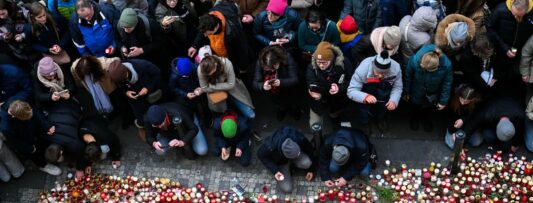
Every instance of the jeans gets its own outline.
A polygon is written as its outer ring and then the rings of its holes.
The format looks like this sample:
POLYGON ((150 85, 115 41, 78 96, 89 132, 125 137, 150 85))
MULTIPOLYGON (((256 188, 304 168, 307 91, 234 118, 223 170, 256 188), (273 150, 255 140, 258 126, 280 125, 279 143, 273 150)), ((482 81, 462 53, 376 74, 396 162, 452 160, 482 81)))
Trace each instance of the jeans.
MULTIPOLYGON (((468 141, 469 145, 473 147, 477 147, 481 145, 483 141, 483 137, 481 132, 478 130, 471 135, 469 140, 468 141)), ((445 138, 445 144, 451 149, 455 148, 454 147, 454 142, 452 138, 452 134, 447 130, 446 129, 445 138)))
POLYGON ((286 165, 281 166, 280 172, 283 174, 284 178, 282 181, 277 181, 278 188, 284 193, 288 193, 292 192, 293 186, 292 187, 293 182, 291 173, 290 172, 290 168, 291 164, 294 164, 296 168, 303 169, 308 169, 311 167, 312 163, 310 157, 306 154, 302 152, 298 158, 293 160, 290 160, 289 163, 285 164, 286 165))
MULTIPOLYGON (((367 177, 369 176, 372 168, 370 162, 368 162, 359 173, 360 176, 367 177)), ((334 174, 338 174, 340 172, 341 166, 338 165, 334 163, 333 159, 330 163, 329 168, 330 173, 334 174)))
POLYGON ((499 140, 494 129, 490 129, 486 128, 482 130, 482 134, 483 140, 490 144, 495 144, 498 150, 509 150, 511 146, 512 142, 512 140, 506 141, 504 142, 499 140))
POLYGON ((21 176, 25 170, 24 166, 22 164, 13 152, 5 145, 4 145, 2 140, 0 138, 0 179, 5 182, 7 182, 13 177, 17 178, 21 176))
MULTIPOLYGON (((194 138, 192 141, 192 146, 184 146, 184 148, 188 147, 192 149, 196 154, 202 156, 208 153, 208 147, 206 139, 204 134, 201 128, 199 127, 198 127, 199 129, 198 133, 194 138)), ((171 139, 167 137, 160 134, 159 133, 156 137, 157 141, 161 144, 162 151, 156 150, 155 149, 156 154, 161 156, 167 154, 165 153, 171 149, 169 145, 171 139)), ((199 122, 196 116, 194 116, 194 121, 196 125, 199 126, 199 122)), ((189 149, 185 149, 186 151, 189 149)))
POLYGON ((525 139, 525 145, 527 149, 531 152, 533 152, 533 121, 526 117, 524 120, 525 120, 525 131, 524 135, 525 139))
POLYGON ((253 108, 238 100, 234 97, 230 95, 229 94, 228 100, 231 101, 231 105, 232 103, 234 108, 235 107, 249 122, 253 121, 254 118, 255 120, 255 112, 253 108))
POLYGON ((380 2, 383 26, 387 26, 398 25, 401 19, 405 16, 410 14, 411 4, 412 0, 381 0, 380 2))

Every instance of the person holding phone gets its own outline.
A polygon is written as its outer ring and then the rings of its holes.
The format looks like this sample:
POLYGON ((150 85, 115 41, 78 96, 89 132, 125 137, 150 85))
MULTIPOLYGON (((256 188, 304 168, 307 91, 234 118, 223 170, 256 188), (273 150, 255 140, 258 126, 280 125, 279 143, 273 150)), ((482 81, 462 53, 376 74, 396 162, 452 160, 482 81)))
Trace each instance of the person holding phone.
POLYGON ((34 94, 36 101, 38 105, 46 110, 50 110, 59 104, 72 101, 71 97, 75 90, 75 86, 72 79, 69 74, 64 74, 64 72, 57 63, 55 63, 51 57, 45 57, 40 60, 37 67, 33 70, 32 75, 34 81, 39 81, 33 83, 34 90, 34 94))
POLYGON ((198 16, 195 10, 191 5, 189 0, 159 0, 156 8, 155 9, 155 19, 171 43, 173 48, 179 52, 185 54, 192 41, 197 33, 196 27, 198 24, 198 16))

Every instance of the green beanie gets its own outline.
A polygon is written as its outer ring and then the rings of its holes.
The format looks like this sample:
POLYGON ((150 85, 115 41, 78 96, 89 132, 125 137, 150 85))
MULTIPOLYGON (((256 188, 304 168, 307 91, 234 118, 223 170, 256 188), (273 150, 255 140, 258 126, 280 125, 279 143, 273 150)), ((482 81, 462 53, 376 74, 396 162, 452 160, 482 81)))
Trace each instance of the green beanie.
POLYGON ((234 119, 226 119, 222 122, 221 127, 222 133, 225 138, 230 138, 228 139, 235 137, 235 136, 237 132, 237 124, 234 119))
POLYGON ((122 11, 119 21, 119 25, 123 27, 132 28, 136 26, 138 22, 137 13, 136 11, 130 8, 127 8, 122 11))

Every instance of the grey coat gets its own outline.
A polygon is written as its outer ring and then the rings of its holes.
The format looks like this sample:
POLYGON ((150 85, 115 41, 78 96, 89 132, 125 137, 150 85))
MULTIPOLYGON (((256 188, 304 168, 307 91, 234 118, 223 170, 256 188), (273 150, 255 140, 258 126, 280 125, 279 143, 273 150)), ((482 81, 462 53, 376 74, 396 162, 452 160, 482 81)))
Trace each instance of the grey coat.
POLYGON ((529 76, 529 81, 527 82, 533 82, 533 36, 531 36, 523 47, 522 50, 522 55, 519 69, 522 76, 526 76, 525 75, 529 76))
MULTIPOLYGON (((227 91, 229 96, 232 96, 236 99, 242 102, 248 106, 254 108, 250 95, 244 84, 240 79, 236 78, 234 72, 232 63, 227 58, 215 56, 224 64, 223 67, 226 75, 218 78, 216 84, 209 84, 206 79, 202 76, 201 71, 201 67, 197 69, 200 87, 201 87, 203 92, 208 93, 220 90, 227 91)), ((225 112, 227 108, 226 100, 215 104, 208 100, 208 105, 209 109, 215 112, 225 112)))
POLYGON ((409 58, 416 53, 417 50, 424 45, 432 42, 433 35, 431 31, 436 28, 437 24, 437 17, 432 8, 427 6, 423 6, 418 9, 414 12, 413 16, 408 15, 402 18, 399 25, 402 35, 402 39, 400 47, 402 55, 403 62, 408 62, 409 58))
POLYGON ((381 13, 381 9, 379 4, 380 0, 344 0, 344 6, 341 12, 340 19, 342 19, 347 15, 352 15, 357 23, 360 32, 364 34, 370 34, 374 28, 380 27, 382 24, 381 13))

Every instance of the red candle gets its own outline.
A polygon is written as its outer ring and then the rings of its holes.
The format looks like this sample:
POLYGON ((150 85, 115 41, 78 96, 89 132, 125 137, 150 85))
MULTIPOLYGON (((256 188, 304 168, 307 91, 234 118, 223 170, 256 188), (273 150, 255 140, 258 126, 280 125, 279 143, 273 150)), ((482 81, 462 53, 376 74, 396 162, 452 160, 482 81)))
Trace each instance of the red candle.
POLYGON ((340 191, 338 194, 338 200, 340 201, 344 200, 344 192, 340 191))
POLYGON ((331 202, 332 201, 334 200, 334 194, 333 190, 329 190, 328 192, 328 196, 331 202))
POLYGON ((533 164, 529 163, 526 165, 525 172, 525 174, 528 176, 532 174, 533 170, 533 164))
POLYGON ((325 202, 326 200, 325 193, 320 193, 319 196, 320 202, 325 202))

